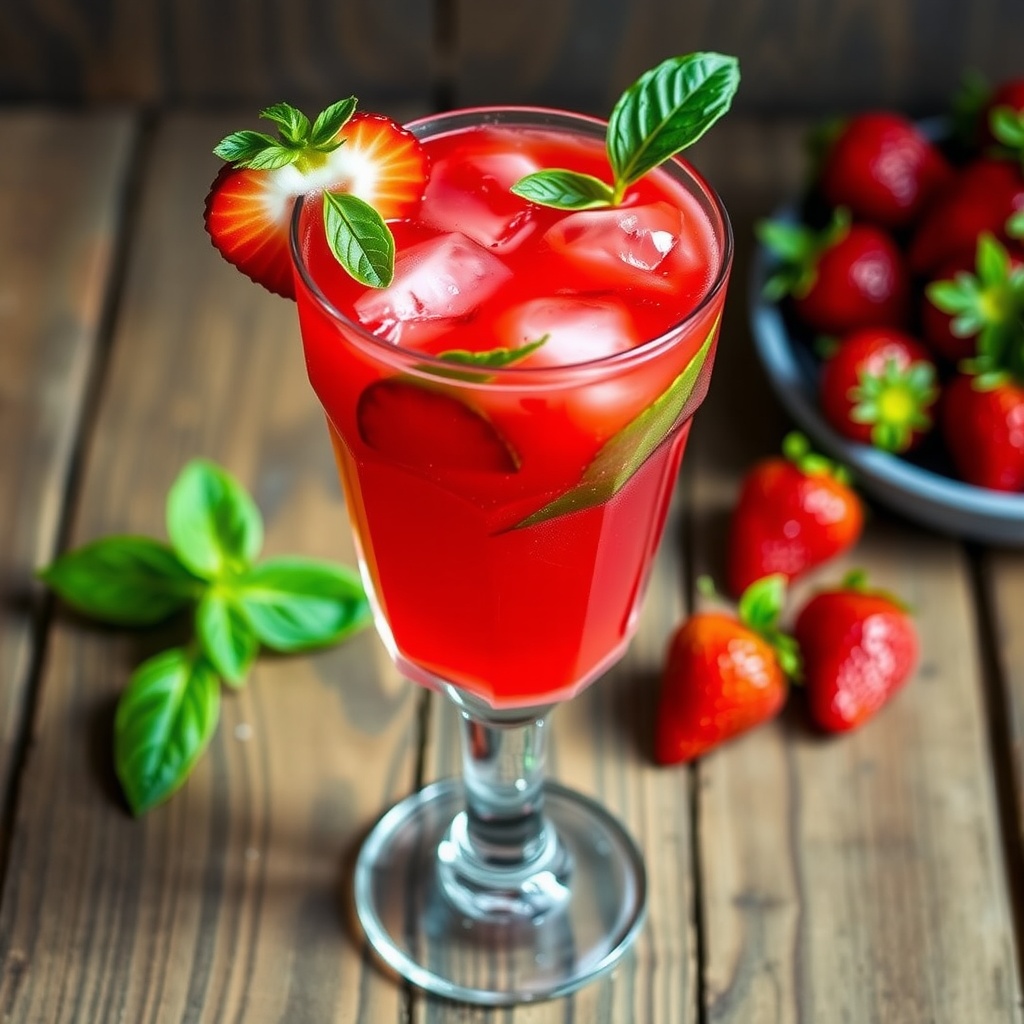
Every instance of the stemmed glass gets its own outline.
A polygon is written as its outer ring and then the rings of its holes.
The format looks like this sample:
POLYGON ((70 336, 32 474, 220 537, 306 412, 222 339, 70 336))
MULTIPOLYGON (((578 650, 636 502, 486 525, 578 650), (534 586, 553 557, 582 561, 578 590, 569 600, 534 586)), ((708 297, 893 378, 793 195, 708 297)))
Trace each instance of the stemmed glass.
MULTIPOLYGON (((614 965, 630 945, 644 918, 647 882, 641 854, 620 824, 593 800, 544 779, 550 711, 582 690, 621 657, 632 635, 693 416, 706 391, 732 257, 731 228, 715 192, 683 161, 671 160, 664 170, 695 198, 712 228, 707 290, 697 307, 666 333, 630 350, 587 363, 542 368, 506 367, 484 373, 454 372, 452 365, 381 341, 331 305, 308 257, 316 210, 298 203, 291 233, 299 315, 310 380, 327 414, 362 572, 382 641, 402 674, 447 696, 457 707, 461 725, 463 776, 434 783, 396 804, 377 822, 360 851, 355 872, 355 907, 371 946, 409 982, 443 997, 495 1006, 565 995, 614 965), (475 472, 463 466, 404 458, 391 439, 403 421, 392 415, 384 442, 368 438, 364 418, 413 387, 423 415, 449 415, 448 400, 486 412, 487 420, 518 440, 518 472, 475 472), (559 438, 551 433, 570 419, 622 416, 614 444, 594 444, 583 478, 566 501, 545 492, 546 470, 559 458, 559 438)), ((408 126, 421 139, 487 122, 525 131, 543 128, 603 139, 604 124, 578 115, 534 109, 504 108, 455 112, 427 118, 408 126)))

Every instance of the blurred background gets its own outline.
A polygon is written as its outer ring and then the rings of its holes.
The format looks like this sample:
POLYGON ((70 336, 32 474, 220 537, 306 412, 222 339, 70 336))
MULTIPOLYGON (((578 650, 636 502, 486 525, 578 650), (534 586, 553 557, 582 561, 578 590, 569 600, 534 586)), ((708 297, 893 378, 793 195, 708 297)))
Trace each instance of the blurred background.
POLYGON ((312 106, 350 93, 383 108, 511 103, 559 105, 606 115, 618 93, 643 70, 670 55, 704 48, 738 54, 745 79, 736 107, 750 113, 814 113, 889 105, 918 115, 942 110, 968 67, 993 81, 1019 70, 1024 30, 1024 0, 0 0, 0 101, 42 101, 81 104, 130 102, 155 107, 213 107, 287 100, 312 106))

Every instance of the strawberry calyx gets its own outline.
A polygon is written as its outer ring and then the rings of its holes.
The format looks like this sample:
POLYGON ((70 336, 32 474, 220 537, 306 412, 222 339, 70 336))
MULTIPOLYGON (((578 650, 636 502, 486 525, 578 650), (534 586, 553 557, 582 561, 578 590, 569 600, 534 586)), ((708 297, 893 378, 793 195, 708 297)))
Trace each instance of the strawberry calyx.
POLYGON ((997 155, 1014 160, 1024 169, 1024 112, 1009 106, 996 106, 989 112, 989 129, 998 144, 997 155))
POLYGON ((977 350, 982 366, 996 363, 1004 343, 1005 329, 1024 309, 1024 265, 1015 265, 1005 247, 989 232, 983 232, 978 239, 975 261, 975 272, 958 271, 952 279, 932 281, 925 289, 926 297, 936 308, 952 317, 949 329, 954 336, 962 338, 978 337, 977 350))
POLYGON ((799 431, 791 431, 783 438, 782 449, 784 457, 806 476, 827 476, 848 487, 852 482, 851 475, 847 467, 813 450, 807 437, 799 431))
POLYGON ((813 287, 817 277, 817 265, 822 253, 842 240, 849 232, 852 221, 849 211, 844 207, 835 208, 830 223, 820 232, 804 224, 778 220, 762 220, 755 227, 757 237, 766 248, 778 258, 779 265, 768 278, 764 286, 763 295, 768 301, 777 302, 789 294, 799 299, 808 294, 813 287))
POLYGON ((852 422, 871 427, 870 439, 873 445, 888 452, 905 452, 911 445, 915 434, 929 430, 933 422, 929 410, 938 396, 935 368, 929 361, 916 360, 903 367, 895 358, 887 358, 880 372, 873 372, 863 366, 858 373, 858 383, 848 391, 848 397, 853 404, 848 416, 852 422))
POLYGON ((843 576, 838 589, 884 600, 892 605, 895 609, 910 614, 914 614, 911 606, 901 598, 890 591, 880 588, 869 586, 867 571, 861 568, 852 568, 843 576))

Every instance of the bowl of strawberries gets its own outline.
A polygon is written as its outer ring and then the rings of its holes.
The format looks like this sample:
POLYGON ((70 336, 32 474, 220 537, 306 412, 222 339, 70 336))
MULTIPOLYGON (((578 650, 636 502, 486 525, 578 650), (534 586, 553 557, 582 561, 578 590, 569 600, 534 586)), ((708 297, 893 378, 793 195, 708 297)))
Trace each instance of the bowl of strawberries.
POLYGON ((889 111, 859 114, 834 127, 820 145, 821 158, 806 194, 758 225, 759 246, 752 277, 751 316, 756 347, 774 390, 790 414, 827 452, 851 468, 864 489, 876 499, 929 528, 982 542, 1024 545, 1024 82, 1021 78, 975 96, 974 104, 960 103, 955 120, 920 123, 889 111))

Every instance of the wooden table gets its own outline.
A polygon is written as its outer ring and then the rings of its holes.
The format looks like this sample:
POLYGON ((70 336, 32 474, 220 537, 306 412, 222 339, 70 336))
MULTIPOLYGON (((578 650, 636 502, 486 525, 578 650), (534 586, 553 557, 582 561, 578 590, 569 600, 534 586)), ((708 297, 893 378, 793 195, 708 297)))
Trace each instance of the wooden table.
POLYGON ((876 511, 853 562, 916 606, 925 655, 916 679, 875 722, 852 736, 826 740, 809 729, 798 697, 780 719, 689 768, 655 769, 648 754, 657 676, 668 634, 684 614, 697 573, 720 573, 725 523, 743 468, 776 447, 786 425, 753 356, 744 311, 752 223, 801 180, 801 124, 730 121, 699 146, 695 159, 720 187, 735 219, 739 255, 712 394, 699 416, 640 632, 627 658, 603 681, 554 716, 554 775, 598 798, 624 819, 646 853, 652 896, 649 920, 632 954, 610 975, 568 999, 491 1014, 422 997, 378 969, 352 928, 348 893, 354 849, 384 805, 455 767, 453 717, 440 701, 400 680, 371 632, 318 657, 261 660, 246 691, 226 699, 218 735, 184 791, 141 821, 128 816, 111 770, 112 708, 134 665, 169 642, 168 634, 100 630, 53 604, 31 576, 58 551, 113 532, 162 533, 164 493, 186 459, 199 454, 221 461, 252 489, 267 519, 267 550, 353 560, 323 420, 305 379, 294 309, 249 283, 215 255, 201 228, 201 206, 216 164, 209 147, 239 119, 176 114, 152 119, 127 111, 68 114, 35 109, 0 112, 0 339, 3 346, 0 550, 6 600, 0 635, 0 871, 0 1020, 14 1024, 196 1022, 656 1021, 668 1024, 1020 1022, 1024 880, 1024 552, 969 548, 876 511))

